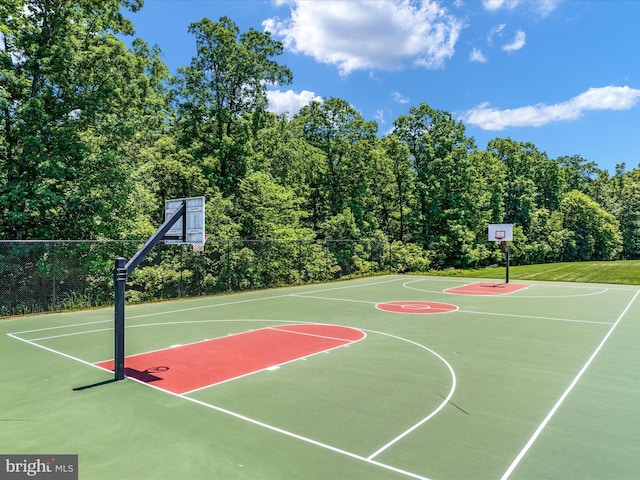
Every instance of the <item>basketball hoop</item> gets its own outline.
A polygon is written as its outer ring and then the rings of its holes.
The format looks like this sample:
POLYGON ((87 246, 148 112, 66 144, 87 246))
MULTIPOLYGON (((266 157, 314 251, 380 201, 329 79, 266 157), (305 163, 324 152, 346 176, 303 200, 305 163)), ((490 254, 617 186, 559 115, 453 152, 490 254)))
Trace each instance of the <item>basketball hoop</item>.
POLYGON ((193 243, 192 246, 192 251, 200 253, 200 252, 204 252, 205 244, 207 240, 209 235, 205 233, 204 237, 205 243, 193 243))
POLYGON ((494 237, 496 241, 501 241, 505 239, 506 235, 506 231, 504 230, 496 230, 494 234, 494 237))

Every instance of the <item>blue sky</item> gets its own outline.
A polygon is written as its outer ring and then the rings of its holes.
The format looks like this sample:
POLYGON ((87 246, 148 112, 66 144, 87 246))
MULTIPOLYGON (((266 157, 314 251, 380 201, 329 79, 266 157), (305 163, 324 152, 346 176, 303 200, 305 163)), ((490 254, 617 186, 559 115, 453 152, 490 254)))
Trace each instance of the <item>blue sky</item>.
POLYGON ((145 0, 145 6, 138 13, 126 15, 133 21, 137 36, 161 48, 164 60, 174 74, 178 67, 189 65, 195 53, 195 38, 187 32, 188 25, 205 17, 215 21, 225 14, 244 31, 250 29, 267 30, 285 45, 285 53, 276 60, 293 71, 293 84, 273 88, 268 96, 271 111, 293 114, 312 99, 339 97, 349 102, 367 120, 377 121, 381 135, 391 131, 395 119, 422 103, 451 113, 466 126, 467 135, 474 138, 479 149, 485 149, 489 140, 497 137, 532 143, 551 158, 576 154, 613 173, 616 164, 625 162, 628 170, 639 167, 640 87, 640 1, 596 0, 469 0, 447 1, 419 0, 145 0))

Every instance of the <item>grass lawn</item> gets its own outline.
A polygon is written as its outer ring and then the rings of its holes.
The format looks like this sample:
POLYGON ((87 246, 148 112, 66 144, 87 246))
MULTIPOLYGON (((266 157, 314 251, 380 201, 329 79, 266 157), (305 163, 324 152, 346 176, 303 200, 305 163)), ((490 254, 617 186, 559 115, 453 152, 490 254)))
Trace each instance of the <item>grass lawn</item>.
MULTIPOLYGON (((509 270, 510 279, 572 282, 640 285, 640 260, 620 260, 616 261, 570 262, 561 263, 517 266, 511 266, 509 270)), ((505 276, 505 267, 501 266, 476 270, 449 270, 441 272, 429 272, 429 275, 440 276, 448 276, 478 278, 499 278, 505 276)))

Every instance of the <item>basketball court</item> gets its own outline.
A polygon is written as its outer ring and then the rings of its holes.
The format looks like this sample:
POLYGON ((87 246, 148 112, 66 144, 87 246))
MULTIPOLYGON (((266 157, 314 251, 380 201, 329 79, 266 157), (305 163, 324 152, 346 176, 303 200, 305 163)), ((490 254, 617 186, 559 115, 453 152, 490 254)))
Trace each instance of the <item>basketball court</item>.
POLYGON ((640 454, 639 380, 637 375, 640 304, 638 287, 513 281, 395 275, 172 302, 126 306, 124 380, 114 381, 114 311, 106 309, 12 319, 0 322, 0 348, 3 353, 0 451, 15 453, 54 452, 79 455, 81 478, 102 479, 224 478, 245 479, 428 479, 635 478, 640 454))

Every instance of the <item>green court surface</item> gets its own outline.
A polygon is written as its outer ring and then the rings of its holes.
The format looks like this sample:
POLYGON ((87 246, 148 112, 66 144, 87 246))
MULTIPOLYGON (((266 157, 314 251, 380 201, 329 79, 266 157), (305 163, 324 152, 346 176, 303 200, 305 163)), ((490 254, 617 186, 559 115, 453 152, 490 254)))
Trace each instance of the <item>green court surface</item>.
POLYGON ((640 475, 640 288, 631 286, 512 281, 527 288, 506 291, 497 279, 482 295, 454 288, 478 282, 474 279, 404 276, 394 275, 315 285, 126 307, 126 355, 153 354, 146 378, 109 382, 113 374, 93 364, 113 359, 113 310, 107 309, 0 320, 0 386, 0 454, 78 454, 80 479, 221 479, 310 480, 347 479, 637 479, 640 475), (256 332, 296 329, 291 335, 292 351, 327 326, 350 327, 362 333, 361 338, 299 358, 236 375, 233 366, 278 353, 288 345, 262 343, 256 332), (177 394, 161 386, 162 375, 177 371, 176 361, 198 379, 224 363, 230 372, 224 381, 177 394), (226 346, 237 339, 241 353, 224 358, 206 352, 177 355, 179 346, 203 344, 212 352, 223 338, 226 346), (163 353, 171 351, 173 363, 162 364, 163 353), (307 334, 307 324, 321 324, 307 334))

